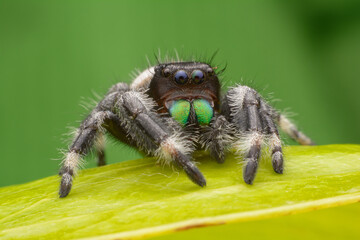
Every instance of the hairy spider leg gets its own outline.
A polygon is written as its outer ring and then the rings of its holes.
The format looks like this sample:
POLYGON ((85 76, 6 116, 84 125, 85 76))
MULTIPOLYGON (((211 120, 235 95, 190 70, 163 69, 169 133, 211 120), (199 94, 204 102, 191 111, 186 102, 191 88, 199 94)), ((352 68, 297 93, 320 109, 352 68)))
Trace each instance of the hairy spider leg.
POLYGON ((277 128, 275 123, 271 116, 272 116, 272 109, 264 100, 260 98, 260 116, 262 120, 263 126, 269 136, 268 140, 269 142, 269 146, 272 156, 272 164, 274 171, 280 174, 284 173, 283 172, 283 157, 281 141, 279 135, 277 128))
MULTIPOLYGON (((148 101, 153 101, 146 95, 142 93, 139 97, 139 92, 130 92, 125 93, 122 98, 122 107, 119 107, 121 113, 120 116, 126 116, 128 119, 130 116, 135 124, 130 124, 127 126, 129 135, 136 141, 141 141, 142 136, 139 137, 137 133, 141 135, 141 131, 144 130, 155 144, 156 144, 158 148, 155 152, 150 150, 149 154, 158 156, 157 157, 166 161, 173 161, 183 168, 190 180, 202 187, 206 185, 206 181, 203 175, 191 160, 192 142, 181 135, 180 129, 174 132, 168 124, 172 124, 174 128, 178 125, 172 118, 161 118, 159 114, 146 108, 144 103, 148 101), (126 110, 129 114, 127 117, 124 110, 126 110)), ((126 119, 122 119, 128 123, 130 122, 126 119)), ((141 147, 141 143, 137 145, 141 147)))
POLYGON ((199 141, 204 149, 209 151, 211 157, 215 159, 219 163, 224 163, 225 159, 225 155, 232 140, 231 133, 231 125, 223 115, 216 114, 211 121, 209 126, 206 126, 201 129, 202 130, 199 141))
POLYGON ((259 162, 260 152, 261 154, 261 148, 264 138, 264 136, 258 107, 259 105, 259 100, 255 91, 250 90, 246 92, 244 99, 243 106, 244 111, 246 111, 248 118, 248 123, 247 121, 248 126, 247 130, 249 133, 247 141, 251 144, 245 159, 246 161, 246 165, 244 171, 243 177, 245 182, 249 184, 252 184, 256 174, 259 162))
MULTIPOLYGON (((117 83, 111 87, 106 95, 96 108, 104 111, 111 110, 111 115, 109 112, 106 119, 104 119, 103 126, 106 130, 111 131, 112 135, 121 141, 126 142, 126 133, 118 120, 117 116, 113 112, 114 105, 117 101, 121 94, 129 90, 129 86, 125 83, 117 83)), ((97 160, 97 165, 102 166, 106 165, 105 152, 105 148, 106 136, 104 131, 99 131, 95 139, 95 149, 98 161, 97 160)))
POLYGON ((275 116, 275 119, 282 130, 293 139, 302 145, 315 145, 315 141, 314 143, 310 138, 300 131, 298 129, 294 123, 293 123, 286 117, 282 114, 277 114, 279 115, 275 116))
POLYGON ((265 136, 259 111, 259 106, 260 104, 259 97, 256 91, 246 86, 237 86, 228 91, 224 99, 222 112, 228 118, 230 122, 234 124, 237 130, 234 134, 235 137, 233 145, 237 154, 244 155, 245 161, 245 166, 243 172, 243 178, 246 183, 252 184, 256 174, 259 163, 259 158, 261 153, 261 149, 265 136))
MULTIPOLYGON (((65 158, 59 174, 62 176, 59 193, 59 197, 66 197, 70 192, 72 185, 72 179, 81 162, 81 157, 86 155, 94 144, 95 138, 99 138, 106 130, 118 139, 132 146, 136 146, 148 153, 166 161, 173 161, 183 168, 187 175, 192 181, 200 186, 205 186, 206 182, 205 178, 196 166, 191 160, 192 142, 182 135, 180 131, 176 131, 177 124, 170 118, 162 118, 159 114, 152 110, 155 103, 145 94, 139 91, 130 90, 125 83, 120 83, 112 87, 104 98, 81 124, 65 158)), ((104 148, 100 150, 104 153, 104 148)), ((99 159, 99 162, 103 160, 99 159)))
POLYGON ((97 166, 102 166, 106 165, 105 156, 105 144, 106 138, 103 132, 99 132, 95 140, 95 146, 97 157, 98 157, 97 166))
POLYGON ((270 106, 266 102, 255 90, 248 87, 240 85, 229 90, 224 99, 222 107, 222 112, 227 118, 231 122, 238 128, 238 132, 235 136, 237 140, 235 138, 234 146, 237 153, 245 154, 245 159, 246 163, 244 169, 243 178, 246 183, 252 184, 255 177, 261 152, 261 147, 264 141, 268 141, 272 155, 272 163, 274 171, 278 173, 283 173, 283 161, 282 146, 278 131, 275 122, 291 137, 303 145, 309 145, 314 143, 308 137, 299 131, 293 123, 270 106))
POLYGON ((69 151, 66 156, 62 164, 63 164, 59 174, 62 177, 61 180, 59 192, 59 196, 63 197, 67 196, 71 189, 72 185, 72 179, 75 174, 81 163, 82 156, 86 155, 90 149, 93 144, 94 140, 102 125, 105 119, 112 113, 108 111, 99 111, 96 109, 82 122, 73 142, 70 147, 69 151))

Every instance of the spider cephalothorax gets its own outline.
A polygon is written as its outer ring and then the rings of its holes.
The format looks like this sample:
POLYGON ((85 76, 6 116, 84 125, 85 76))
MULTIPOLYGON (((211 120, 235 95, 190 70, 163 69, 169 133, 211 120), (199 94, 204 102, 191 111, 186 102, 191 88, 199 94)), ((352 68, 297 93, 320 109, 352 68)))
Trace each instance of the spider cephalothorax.
POLYGON ((222 163, 225 159, 225 153, 230 149, 234 149, 236 154, 241 155, 245 162, 243 176, 245 183, 252 184, 255 176, 263 142, 268 142, 272 157, 272 164, 275 172, 283 173, 283 157, 281 143, 276 125, 277 124, 291 137, 302 144, 312 144, 311 140, 298 130, 295 125, 269 105, 254 89, 240 85, 230 88, 224 96, 220 99, 220 86, 218 75, 210 65, 202 62, 173 62, 156 65, 147 69, 138 75, 131 84, 121 83, 114 85, 81 124, 65 158, 60 173, 62 177, 59 192, 60 197, 66 197, 71 189, 73 177, 80 163, 81 158, 95 145, 98 156, 98 165, 105 165, 104 143, 103 139, 106 131, 117 139, 144 152, 168 163, 172 162, 181 167, 192 181, 200 186, 206 186, 206 180, 195 164, 191 160, 192 152, 197 149, 206 149, 217 162, 222 163))
POLYGON ((162 64, 155 67, 154 71, 154 75, 149 85, 148 93, 150 97, 156 101, 158 112, 169 112, 172 117, 182 125, 190 123, 194 124, 207 125, 213 116, 213 110, 218 111, 219 109, 219 98, 220 86, 218 78, 211 66, 207 64, 195 62, 181 62, 177 63, 162 64))

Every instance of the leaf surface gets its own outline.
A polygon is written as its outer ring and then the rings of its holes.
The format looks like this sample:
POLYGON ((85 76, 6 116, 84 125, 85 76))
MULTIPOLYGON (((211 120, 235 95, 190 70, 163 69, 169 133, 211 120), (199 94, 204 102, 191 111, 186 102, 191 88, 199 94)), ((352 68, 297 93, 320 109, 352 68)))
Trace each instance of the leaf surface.
POLYGON ((153 157, 129 161, 98 168, 83 170, 75 180, 73 188, 69 196, 63 199, 57 197, 59 178, 55 176, 20 185, 0 188, 0 238, 5 239, 34 238, 55 239, 135 239, 204 226, 263 219, 347 204, 360 201, 360 145, 329 145, 327 146, 295 146, 285 148, 286 163, 284 174, 280 175, 273 172, 269 156, 262 159, 254 184, 250 186, 245 184, 242 179, 242 162, 230 154, 224 164, 217 164, 204 153, 198 153, 195 158, 207 180, 207 187, 201 188, 190 182, 183 172, 167 167, 156 165, 153 157))

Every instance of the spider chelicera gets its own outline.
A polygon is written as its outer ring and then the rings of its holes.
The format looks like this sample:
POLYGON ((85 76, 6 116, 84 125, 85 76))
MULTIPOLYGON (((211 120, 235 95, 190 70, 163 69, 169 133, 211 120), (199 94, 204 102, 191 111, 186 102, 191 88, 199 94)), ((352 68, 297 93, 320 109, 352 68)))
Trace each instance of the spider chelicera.
POLYGON ((300 144, 307 145, 314 144, 311 140, 297 129, 295 125, 273 108, 253 89, 247 86, 240 85, 230 88, 224 96, 220 97, 220 84, 216 70, 209 64, 201 62, 181 62, 161 63, 147 69, 138 75, 131 84, 121 83, 114 85, 81 124, 65 158, 60 171, 61 181, 59 193, 59 197, 66 197, 71 190, 73 177, 82 159, 94 145, 98 156, 98 166, 105 165, 104 142, 104 134, 108 132, 120 141, 137 148, 146 154, 154 156, 167 163, 173 162, 184 170, 190 180, 202 187, 206 186, 206 180, 195 164, 191 160, 193 151, 197 149, 206 149, 218 163, 223 163, 225 159, 225 153, 231 149, 244 158, 245 162, 243 174, 244 181, 248 184, 252 184, 255 177, 262 146, 264 142, 268 143, 272 158, 272 164, 274 171, 280 174, 283 172, 283 156, 281 143, 276 124, 300 144))

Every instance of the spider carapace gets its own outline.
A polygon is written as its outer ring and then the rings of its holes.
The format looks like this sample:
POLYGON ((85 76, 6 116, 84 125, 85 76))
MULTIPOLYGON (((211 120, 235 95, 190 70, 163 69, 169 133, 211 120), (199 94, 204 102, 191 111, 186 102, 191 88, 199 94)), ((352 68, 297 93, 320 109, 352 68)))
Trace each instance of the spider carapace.
POLYGON ((192 62, 182 62, 180 63, 164 64, 156 66, 154 70, 155 74, 150 83, 148 93, 151 98, 154 99, 157 104, 157 111, 160 113, 168 113, 182 125, 199 123, 201 125, 208 125, 213 117, 214 111, 219 111, 219 104, 220 84, 218 78, 215 74, 214 71, 208 64, 192 62))
POLYGON ((206 185, 206 180, 198 168, 192 161, 192 153, 197 149, 206 149, 218 163, 224 163, 226 151, 233 150, 245 161, 243 173, 244 181, 248 184, 252 184, 255 177, 263 143, 267 142, 271 153, 273 170, 278 173, 283 173, 283 156, 281 142, 277 128, 277 124, 286 133, 301 144, 307 145, 314 144, 311 140, 296 128, 294 124, 272 107, 253 89, 247 86, 239 85, 230 88, 224 95, 220 97, 220 82, 215 68, 206 63, 195 62, 179 62, 163 63, 147 69, 138 75, 131 84, 119 83, 111 87, 108 92, 81 124, 65 158, 60 171, 61 181, 59 193, 60 197, 68 196, 72 186, 72 180, 82 158, 94 146, 98 156, 98 166, 105 165, 104 138, 106 133, 113 135, 116 139, 136 148, 148 155, 155 156, 160 160, 168 163, 173 162, 184 170, 190 180, 202 187, 206 185))

